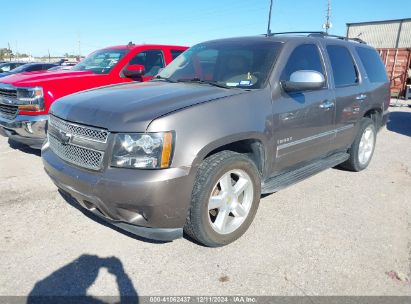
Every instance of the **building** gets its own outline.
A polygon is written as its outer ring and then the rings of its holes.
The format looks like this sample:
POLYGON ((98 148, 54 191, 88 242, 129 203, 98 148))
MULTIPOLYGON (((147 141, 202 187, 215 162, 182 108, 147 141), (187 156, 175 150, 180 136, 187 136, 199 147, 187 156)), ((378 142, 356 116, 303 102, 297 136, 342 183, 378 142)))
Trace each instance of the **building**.
POLYGON ((363 40, 368 44, 378 49, 379 53, 383 60, 391 83, 391 94, 394 96, 404 96, 411 99, 411 18, 405 19, 390 20, 354 23, 347 23, 347 38, 359 38, 363 40))
POLYGON ((352 38, 359 38, 365 41, 370 45, 376 48, 411 48, 411 18, 403 19, 367 22, 355 23, 347 23, 347 37, 352 38))

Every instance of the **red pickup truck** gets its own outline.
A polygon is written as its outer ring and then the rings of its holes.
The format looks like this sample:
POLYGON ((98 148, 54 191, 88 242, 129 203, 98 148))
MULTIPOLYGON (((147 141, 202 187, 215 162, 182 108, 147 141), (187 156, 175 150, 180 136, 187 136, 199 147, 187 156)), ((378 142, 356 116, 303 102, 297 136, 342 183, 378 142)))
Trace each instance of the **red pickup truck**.
POLYGON ((40 148, 46 136, 48 113, 51 104, 57 99, 70 94, 94 88, 115 84, 134 81, 148 81, 162 68, 188 48, 181 46, 153 45, 135 45, 131 44, 110 47, 96 51, 88 56, 69 71, 47 71, 16 74, 0 79, 0 134, 27 145, 33 148, 40 148))

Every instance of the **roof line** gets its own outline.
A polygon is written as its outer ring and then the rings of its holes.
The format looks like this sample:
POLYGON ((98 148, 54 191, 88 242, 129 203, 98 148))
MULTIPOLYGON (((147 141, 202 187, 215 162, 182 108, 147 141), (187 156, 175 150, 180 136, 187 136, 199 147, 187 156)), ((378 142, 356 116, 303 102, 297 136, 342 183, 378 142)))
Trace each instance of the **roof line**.
POLYGON ((304 37, 311 37, 316 38, 314 37, 325 38, 334 38, 347 41, 354 41, 359 43, 366 44, 366 42, 361 39, 357 37, 351 37, 335 35, 332 35, 322 31, 299 31, 295 32, 282 32, 276 33, 264 34, 265 36, 270 37, 274 37, 278 35, 283 35, 304 34, 308 34, 304 37))

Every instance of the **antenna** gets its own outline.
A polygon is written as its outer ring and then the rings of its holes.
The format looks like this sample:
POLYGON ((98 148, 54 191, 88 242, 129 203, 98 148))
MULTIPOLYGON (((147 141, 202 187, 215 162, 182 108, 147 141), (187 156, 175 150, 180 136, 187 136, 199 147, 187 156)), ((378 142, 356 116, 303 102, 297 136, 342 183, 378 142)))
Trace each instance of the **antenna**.
POLYGON ((330 19, 331 19, 331 0, 327 0, 327 10, 326 21, 323 27, 325 30, 328 35, 329 30, 332 26, 330 19))
POLYGON ((269 18, 268 19, 267 35, 268 36, 272 35, 271 34, 271 27, 270 29, 271 23, 271 18, 272 10, 273 0, 270 0, 269 18))

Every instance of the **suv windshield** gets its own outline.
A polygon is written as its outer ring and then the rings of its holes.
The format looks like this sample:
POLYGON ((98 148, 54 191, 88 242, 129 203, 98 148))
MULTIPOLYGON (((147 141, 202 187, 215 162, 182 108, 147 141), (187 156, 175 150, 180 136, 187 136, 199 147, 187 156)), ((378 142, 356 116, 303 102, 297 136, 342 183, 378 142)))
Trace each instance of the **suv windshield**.
POLYGON ((91 54, 71 69, 77 71, 91 71, 98 74, 105 74, 109 73, 112 69, 120 60, 127 53, 127 49, 114 49, 110 50, 103 50, 97 51, 91 54))
POLYGON ((200 82, 219 85, 226 87, 234 87, 248 89, 257 89, 262 87, 265 83, 281 48, 281 43, 271 41, 268 39, 265 41, 260 40, 249 41, 235 40, 215 41, 203 43, 194 46, 179 56, 156 77, 161 78, 174 82, 200 82))

